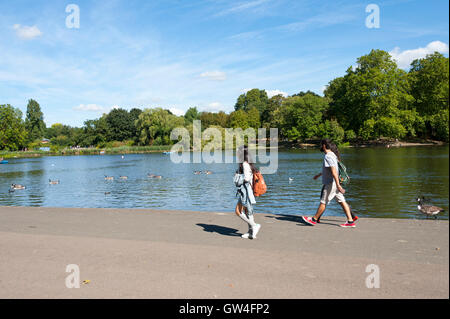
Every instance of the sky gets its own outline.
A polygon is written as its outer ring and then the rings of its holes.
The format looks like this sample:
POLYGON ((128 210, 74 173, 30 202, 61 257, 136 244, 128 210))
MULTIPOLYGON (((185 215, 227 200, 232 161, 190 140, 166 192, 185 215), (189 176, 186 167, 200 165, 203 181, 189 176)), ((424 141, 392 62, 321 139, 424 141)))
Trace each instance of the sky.
POLYGON ((408 70, 411 61, 437 51, 448 57, 449 29, 449 2, 445 0, 387 0, 378 2, 346 0, 322 1, 300 0, 179 0, 45 1, 0 0, 0 104, 10 104, 25 113, 28 99, 36 99, 41 107, 47 127, 57 122, 73 126, 82 126, 85 120, 99 118, 102 114, 118 107, 126 109, 163 107, 180 116, 191 106, 201 111, 233 111, 237 97, 251 88, 265 89, 269 96, 277 94, 289 95, 308 90, 321 94, 331 79, 344 75, 348 67, 355 65, 358 57, 369 53, 373 49, 380 49, 390 52, 401 68, 408 70), (366 20, 377 13, 373 9, 366 12, 368 4, 375 4, 379 10, 379 27, 368 28, 366 20), (73 11, 69 4, 75 4, 79 10, 79 28, 74 27, 73 11))

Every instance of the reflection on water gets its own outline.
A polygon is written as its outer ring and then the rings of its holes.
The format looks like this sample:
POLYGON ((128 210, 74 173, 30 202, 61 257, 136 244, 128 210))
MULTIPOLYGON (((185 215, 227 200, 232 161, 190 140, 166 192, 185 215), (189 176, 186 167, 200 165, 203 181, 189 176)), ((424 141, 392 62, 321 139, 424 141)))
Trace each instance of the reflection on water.
MULTIPOLYGON (((237 164, 173 164, 168 155, 159 154, 141 154, 117 155, 50 157, 27 159, 11 159, 8 164, 0 165, 0 205, 9 206, 95 207, 116 208, 150 208, 232 212, 236 201, 235 188, 232 181, 237 164), (9 186, 13 183, 26 185, 26 189, 9 193, 9 186), (197 170, 211 170, 213 174, 194 175, 197 170), (148 173, 162 175, 162 179, 147 178, 148 173), (60 179, 60 184, 50 186, 49 179, 60 179), (115 176, 113 181, 104 180, 105 176, 115 176), (123 175, 128 176, 127 180, 119 179, 123 175)), ((351 182, 347 187, 347 199, 356 213, 362 216, 381 217, 415 218, 419 216, 415 199, 420 194, 430 198, 433 205, 440 206, 446 210, 440 217, 448 220, 449 184, 449 147, 409 147, 405 148, 352 148, 343 150, 342 158, 351 177, 351 182)), ((279 151, 279 168, 276 174, 265 176, 269 191, 257 200, 256 212, 301 215, 314 213, 317 207, 321 188, 320 179, 315 181, 311 178, 321 170, 322 154, 316 150, 279 151)), ((328 215, 343 215, 340 208, 334 201, 327 210, 328 215)))

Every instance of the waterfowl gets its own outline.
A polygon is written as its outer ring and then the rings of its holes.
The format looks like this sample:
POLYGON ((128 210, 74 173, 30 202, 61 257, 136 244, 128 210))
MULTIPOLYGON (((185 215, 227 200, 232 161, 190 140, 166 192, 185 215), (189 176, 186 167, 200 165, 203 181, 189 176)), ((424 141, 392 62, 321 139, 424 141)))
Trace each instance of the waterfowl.
POLYGON ((289 182, 292 182, 294 179, 290 177, 289 178, 289 182))
POLYGON ((124 179, 125 180, 129 178, 126 176, 120 176, 120 179, 124 179))
POLYGON ((15 190, 19 190, 26 189, 26 187, 22 185, 18 184, 12 184, 11 187, 11 189, 15 190))
POLYGON ((53 180, 49 179, 49 184, 58 184, 61 182, 58 180, 53 180))
POLYGON ((207 170, 208 171, 204 171, 206 172, 204 173, 208 175, 213 173, 212 172, 207 170))
POLYGON ((153 178, 161 179, 163 177, 161 175, 149 174, 148 173, 148 177, 153 178))
POLYGON ((201 174, 201 171, 194 171, 194 174, 197 175, 201 174))
POLYGON ((114 177, 112 176, 106 176, 105 174, 105 180, 114 180, 114 177))
POLYGON ((445 210, 441 208, 436 206, 428 205, 423 205, 424 197, 418 197, 417 200, 419 202, 418 209, 420 212, 428 216, 434 216, 436 220, 437 216, 437 214, 444 211, 445 210))

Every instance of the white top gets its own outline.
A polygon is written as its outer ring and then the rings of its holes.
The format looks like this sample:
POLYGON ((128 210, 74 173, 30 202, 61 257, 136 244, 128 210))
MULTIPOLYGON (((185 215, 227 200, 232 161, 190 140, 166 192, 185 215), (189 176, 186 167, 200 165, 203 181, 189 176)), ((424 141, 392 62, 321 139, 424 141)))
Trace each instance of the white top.
POLYGON ((253 182, 253 175, 251 167, 249 163, 245 161, 243 163, 243 167, 244 179, 246 182, 250 182, 251 185, 253 182))

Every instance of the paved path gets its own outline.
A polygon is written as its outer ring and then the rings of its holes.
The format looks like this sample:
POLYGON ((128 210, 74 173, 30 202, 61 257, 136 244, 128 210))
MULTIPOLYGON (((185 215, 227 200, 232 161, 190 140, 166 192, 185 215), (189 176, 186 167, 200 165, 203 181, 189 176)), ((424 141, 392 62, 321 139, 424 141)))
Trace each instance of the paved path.
POLYGON ((314 227, 303 225, 298 217, 258 214, 255 219, 263 225, 259 238, 254 240, 240 239, 240 234, 247 229, 245 224, 232 213, 218 213, 115 209, 0 207, 0 298, 449 298, 449 221, 384 219, 359 219, 357 229, 343 229, 338 226, 344 218, 331 217, 323 219, 323 223, 314 227), (67 264, 77 264, 80 268, 80 281, 91 280, 77 289, 68 289, 65 285, 67 264), (380 289, 366 288, 366 267, 370 264, 378 265, 380 272, 380 289))

